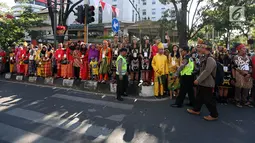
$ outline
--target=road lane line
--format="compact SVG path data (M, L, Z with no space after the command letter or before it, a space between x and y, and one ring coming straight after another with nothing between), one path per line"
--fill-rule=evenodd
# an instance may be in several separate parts
M62 94L55 94L52 96L50 96L56 98L69 100L72 101L80 102L85 103L98 105L105 106L113 108L121 109L126 110L132 110L133 106L132 104L117 103L113 102L98 100L86 98L79 97L66 95Z
M37 112L20 108L15 108L15 109L5 112L6 114L18 117L35 122L51 126L56 128L60 128L66 130L78 133L84 135L89 136L96 137L99 139L104 139L108 137L111 134L112 130L105 127L104 127L93 125L88 122L90 122L89 120L79 121L79 119L78 118L74 118L73 120L66 118L60 118L61 115L59 113L55 112L51 114L44 114Z
M31 132L28 132L24 130L17 128L1 123L0 124L0 140L6 141L12 143L34 143L32 142L41 143L64 143L59 141L58 141L45 137L42 136Z

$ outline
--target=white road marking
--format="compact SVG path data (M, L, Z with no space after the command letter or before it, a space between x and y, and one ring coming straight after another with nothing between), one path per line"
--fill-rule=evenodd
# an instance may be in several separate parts
M80 102L85 103L98 105L112 107L110 108L114 108L126 110L132 110L133 106L132 104L117 103L113 102L98 100L86 98L79 97L66 95L62 94L54 94L52 97L56 98L69 100L72 101Z
M59 141L58 141L45 137L42 136L34 133L28 132L24 130L7 125L0 123L0 139L7 142L14 143L47 143L63 143Z
M37 112L29 110L27 110L19 108L15 108L15 109L5 112L7 114L18 117L35 122L45 124L54 127L59 128L70 131L74 132L88 136L96 137L99 139L104 139L111 134L112 130L105 127L104 127L93 125L88 122L90 122L89 120L79 121L78 117L72 120L67 118L60 118L61 115L59 113L55 112L52 114L44 114Z

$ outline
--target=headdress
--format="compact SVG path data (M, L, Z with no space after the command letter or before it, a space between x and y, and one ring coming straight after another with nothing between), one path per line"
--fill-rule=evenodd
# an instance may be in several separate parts
M144 40L149 40L150 38L146 35L145 37L144 35Z

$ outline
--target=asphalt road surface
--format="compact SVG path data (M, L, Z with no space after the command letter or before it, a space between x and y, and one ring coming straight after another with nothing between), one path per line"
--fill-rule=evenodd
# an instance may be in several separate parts
M250 143L254 142L255 128L255 109L247 108L240 109L230 105L226 106L222 105L218 106L220 117L218 121L209 122L202 119L203 115L207 115L208 112L204 107L201 116L194 116L186 113L186 107L179 109L172 108L168 105L174 101L167 100L161 101L144 101L133 99L127 99L123 102L116 101L114 97L102 95L93 95L93 94L52 87L45 87L0 81L0 143L89 143L93 142L106 143Z

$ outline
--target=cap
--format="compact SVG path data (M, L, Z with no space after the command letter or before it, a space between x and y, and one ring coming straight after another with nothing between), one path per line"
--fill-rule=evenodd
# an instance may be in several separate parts
M118 51L121 52L127 52L127 49L126 48L122 48Z

